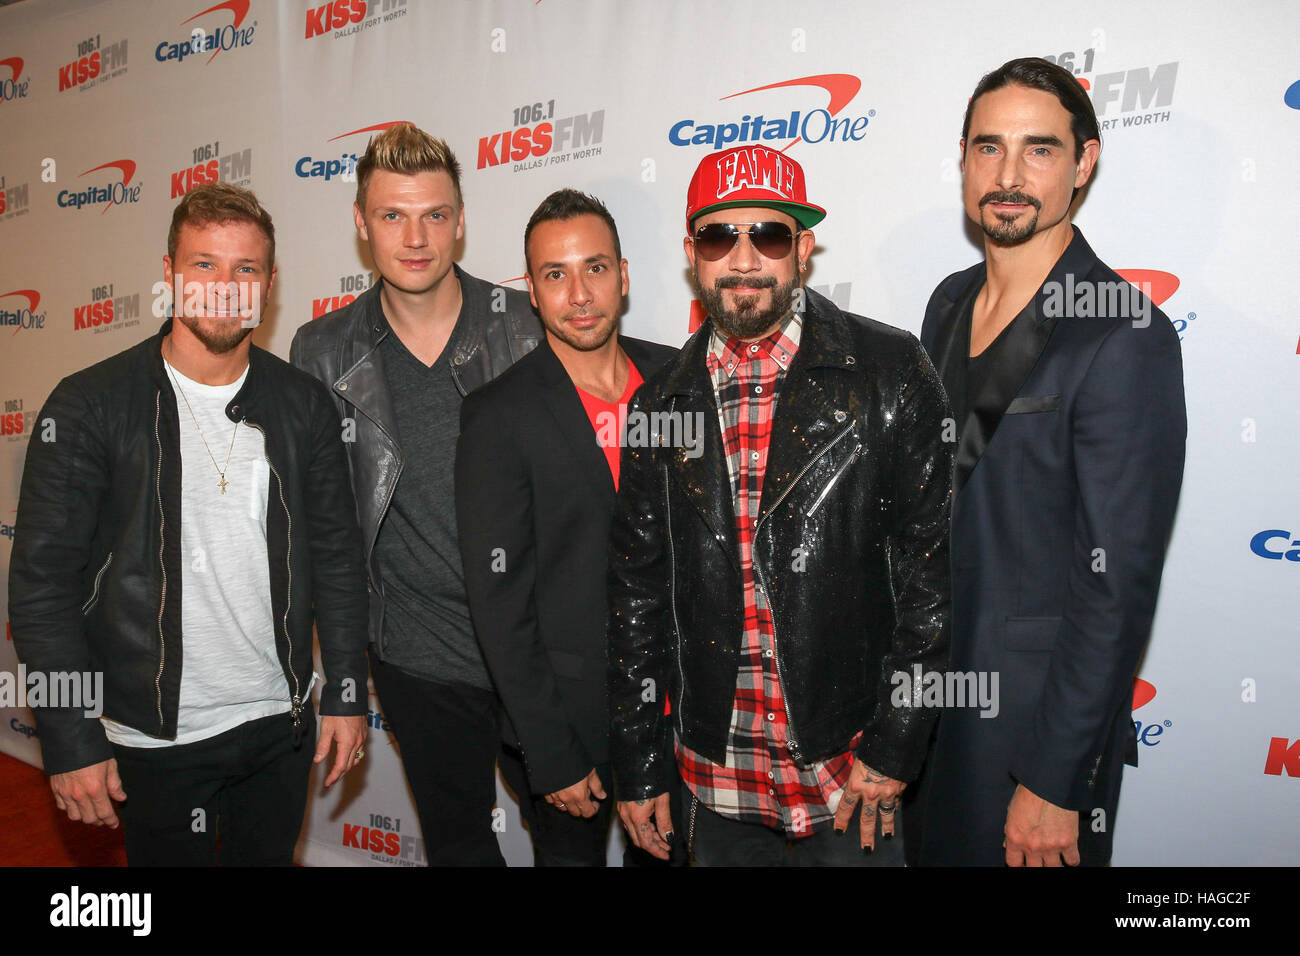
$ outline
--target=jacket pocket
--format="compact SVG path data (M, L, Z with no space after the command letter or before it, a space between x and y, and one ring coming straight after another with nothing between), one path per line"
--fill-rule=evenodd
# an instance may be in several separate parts
M1005 621L1004 641L1006 649L1020 651L1051 651L1055 648L1062 621L1060 616L1054 617L1007 617Z
M1045 395L1016 397L1007 408L1005 414L1026 414L1051 411L1058 409L1061 397L1060 393Z

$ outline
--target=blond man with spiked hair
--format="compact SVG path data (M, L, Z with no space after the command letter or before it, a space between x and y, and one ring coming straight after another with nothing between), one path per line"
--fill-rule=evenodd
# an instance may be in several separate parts
M348 453L371 595L369 628L371 672L384 715L398 740L431 865L504 865L490 822L495 800L494 766L498 745L496 698L473 631L465 591L455 516L453 479L461 400L472 390L493 379L538 344L542 331L524 292L495 287L466 273L453 260L466 223L458 162L447 144L408 123L395 123L373 138L358 165L353 218L357 234L368 246L378 281L352 304L301 327L293 340L290 360L322 381L332 392L340 418L352 422Z

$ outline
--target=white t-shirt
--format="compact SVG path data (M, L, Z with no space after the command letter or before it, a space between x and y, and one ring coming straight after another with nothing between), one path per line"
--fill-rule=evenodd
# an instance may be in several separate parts
M151 736L101 717L108 738L118 745L155 748L196 742L224 732L246 722L291 710L289 685L276 652L267 550L266 523L270 477L262 431L230 421L224 410L246 379L248 368L235 383L211 387L186 378L164 361L176 392L181 454L181 617L183 654L176 741ZM224 465L229 452L225 494L220 490L218 465ZM176 666L170 656L166 666ZM202 427L202 439L194 421Z

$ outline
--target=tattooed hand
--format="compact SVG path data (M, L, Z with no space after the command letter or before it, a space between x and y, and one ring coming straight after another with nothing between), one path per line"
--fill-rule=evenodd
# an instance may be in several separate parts
M672 837L672 827L669 794L665 792L650 800L619 801L617 805L620 818L632 842L638 847L660 859L669 860Z
M860 844L865 849L874 849L875 843L876 819L879 815L881 836L887 838L892 837L895 831L898 803L906 784L876 771L854 757L849 780L845 787L835 817L834 826L837 832L844 833L847 829L856 806L862 804L860 819Z

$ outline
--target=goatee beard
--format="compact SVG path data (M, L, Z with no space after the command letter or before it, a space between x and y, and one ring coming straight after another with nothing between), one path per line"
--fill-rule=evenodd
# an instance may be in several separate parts
M1036 231L1041 204L1039 200L1025 193L996 191L985 194L981 199L979 204L981 212L986 205L992 202L1028 204L1033 207L1034 213L1028 222L1018 225L1014 218L1008 219L994 212L995 222L991 224L981 215L980 224L986 236L994 241L1005 244L1014 244L1022 242L1034 235Z
M251 333L256 326L245 326L242 319L237 325L230 328L216 331L202 327L202 318L187 316L182 312L173 316L177 321L181 322L200 343L213 355L225 355L236 349Z
M770 329L791 310L795 290L798 286L798 278L793 276L788 283L778 284L774 276L748 278L741 276L725 276L717 280L712 288L702 287L696 273L693 277L703 308L717 327L732 337L743 340L757 339ZM771 305L761 310L757 308L757 294L750 300L741 300L744 304L729 310L724 302L723 290L734 288L753 289L756 294L763 289L771 289Z

